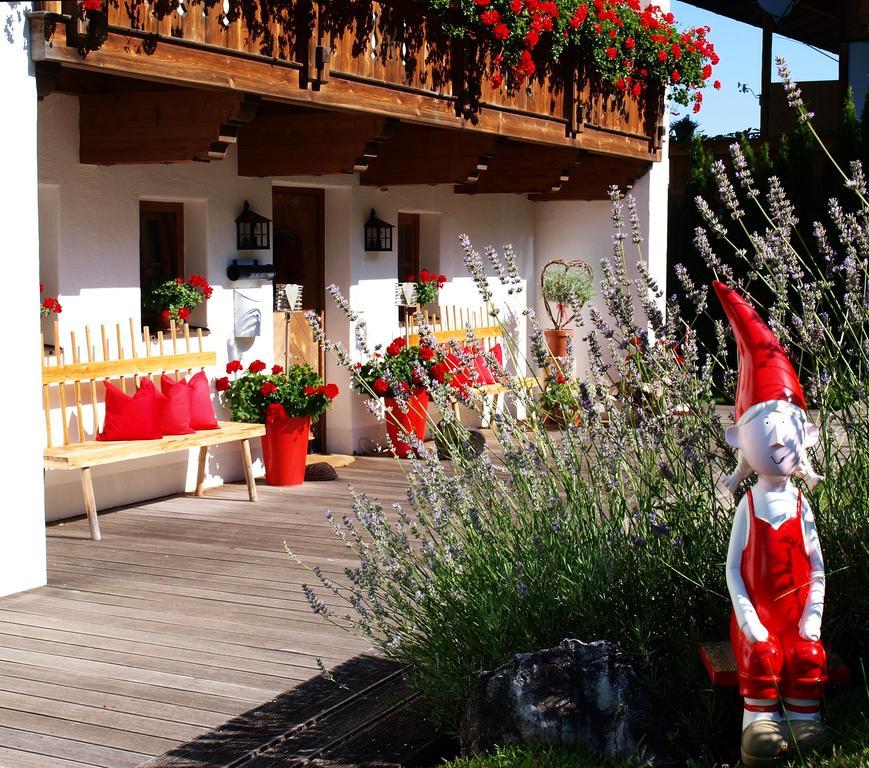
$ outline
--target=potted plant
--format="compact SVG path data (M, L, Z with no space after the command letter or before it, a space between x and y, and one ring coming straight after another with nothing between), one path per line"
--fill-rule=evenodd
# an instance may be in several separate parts
M415 284L416 294L416 304L421 305L433 303L437 301L438 293L446 282L446 275L430 273L427 269L422 269L418 276L410 275L408 277L407 282Z
M547 377L539 399L540 410L545 424L562 430L569 425L578 425L580 420L579 403L579 395L576 382L566 378L562 373L558 372L553 375Z
M264 373L267 364L259 360L253 361L245 371L240 361L234 359L226 365L227 376L217 379L215 385L223 401L230 408L232 421L266 424L266 433L262 441L267 484L277 486L298 485L304 481L310 425L327 410L338 393L336 384L326 384L309 365L293 365L286 371L279 365L272 366L270 373Z
M196 273L186 279L180 276L172 280L168 280L153 287L149 292L145 301L145 307L154 312L158 320L158 327L169 328L173 320L177 325L187 321L193 308L211 297L213 289L204 277Z
M41 299L40 308L40 317L47 317L52 313L59 314L63 311L61 305L54 297L45 297ZM44 289L44 284L40 282L40 295Z
M402 437L413 435L421 441L425 439L429 398L425 384L429 376L441 380L446 371L446 363L437 361L435 348L427 346L409 346L404 338L395 338L385 350L386 354L377 353L365 363L357 363L355 375L357 389L384 400L387 432L399 458L405 458L414 450Z
M591 267L583 261L574 261L552 260L545 265L541 274L541 287L545 310L553 324L553 328L543 330L548 348L553 357L562 358L567 355L568 341L571 332L567 328L575 319L577 311L593 296L592 280L593 274Z

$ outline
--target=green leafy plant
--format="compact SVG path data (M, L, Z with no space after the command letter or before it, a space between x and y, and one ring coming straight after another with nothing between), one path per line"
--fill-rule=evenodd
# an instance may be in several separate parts
M171 319L178 323L187 321L193 308L211 297L213 290L205 278L198 274L194 274L187 278L179 277L164 282L153 287L149 292L145 301L145 306L159 313L164 323L168 324Z
M593 276L591 268L583 262L567 262L556 260L548 263L544 268L541 275L541 288L545 309L551 320L555 329L562 329L575 320L584 304L594 295L593 286Z
M354 384L362 394L375 397L403 397L417 388L424 388L433 367L437 373L443 364L438 361L435 349L432 345L408 345L406 340L398 336L386 347L385 355L377 351L364 363L359 363L353 368Z
M245 371L240 361L232 360L226 366L228 376L216 379L215 386L223 402L230 407L232 421L251 423L264 423L268 418L309 416L315 422L331 405L332 401L339 393L336 384L326 384L309 365L294 365L285 371L281 366L272 366L270 374L265 374L266 364L256 359Z
M540 394L538 405L545 422L563 428L578 421L580 416L579 389L576 382L565 377L561 372L546 377L545 385Z

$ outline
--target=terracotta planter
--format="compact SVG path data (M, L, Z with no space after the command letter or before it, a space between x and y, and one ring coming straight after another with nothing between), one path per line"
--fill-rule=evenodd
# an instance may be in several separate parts
M544 335L546 344L552 356L556 358L562 358L567 356L568 348L568 342L573 332L566 329L544 329Z
M399 458L405 458L413 452L412 447L401 438L405 435L413 434L420 440L424 440L426 432L427 420L426 414L429 401L428 391L419 387L408 397L408 412L404 413L393 397L385 397L384 402L387 409L386 422L387 432L395 448L396 453Z
M262 439L263 454L266 473L266 483L275 486L290 486L302 484L305 476L306 460L310 430L310 416L274 419L266 424L266 433Z

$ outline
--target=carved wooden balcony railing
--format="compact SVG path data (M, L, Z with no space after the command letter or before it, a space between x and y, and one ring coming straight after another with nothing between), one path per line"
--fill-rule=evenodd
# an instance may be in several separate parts
M659 158L663 94L650 92L640 98L613 93L589 74L566 62L512 93L491 87L488 51L471 40L451 39L444 34L437 19L427 18L415 0L329 0L288 2L277 18L262 18L262 8L282 5L251 0L188 0L177 8L166 0L107 0L105 40L95 50L88 50L87 26L79 17L77 0L36 1L31 23L33 60L121 76L160 81L190 88L218 88L271 101L369 113L419 125L469 129L517 140L570 148L647 162Z

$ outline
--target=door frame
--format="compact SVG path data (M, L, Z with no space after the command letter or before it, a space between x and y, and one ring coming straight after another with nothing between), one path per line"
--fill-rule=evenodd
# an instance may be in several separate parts
M274 234L275 200L282 193L312 197L316 199L319 215L316 224L316 234L319 244L317 255L316 283L317 287L315 296L317 304L316 309L325 322L326 309L325 300L326 293L325 278L325 190L321 188L299 187L293 186L272 184L272 227L273 231L272 252L272 259L274 263ZM315 435L315 444L318 443L320 451L325 454L328 450L327 413L323 412L316 424L312 425ZM322 345L318 343L319 366L324 378L326 373L326 362L325 355Z

